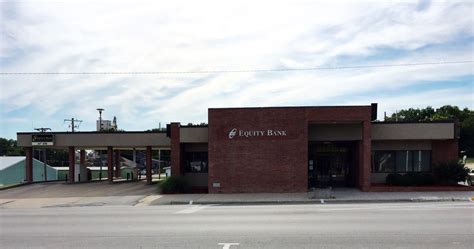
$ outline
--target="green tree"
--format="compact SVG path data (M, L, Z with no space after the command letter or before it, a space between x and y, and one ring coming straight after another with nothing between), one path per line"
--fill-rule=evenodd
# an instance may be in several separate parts
M23 156L24 154L24 152L21 148L17 146L17 141L12 139L0 138L0 156Z

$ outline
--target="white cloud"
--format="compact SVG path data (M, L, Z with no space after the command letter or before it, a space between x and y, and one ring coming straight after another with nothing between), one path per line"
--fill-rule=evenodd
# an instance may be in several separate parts
M0 59L2 63L1 71L12 72L158 71L237 70L288 67L313 67L333 65L390 64L435 61L474 60L473 2L464 1L434 1L419 5L409 1L367 2L341 1L296 1L257 1L175 1L169 2L139 1L73 1L69 2L49 1L2 2ZM329 70L283 73L256 73L176 75L136 75L2 76L0 98L2 118L10 117L20 110L28 109L37 119L49 121L76 116L89 121L85 128L92 129L97 107L104 107L108 116L117 115L125 129L146 129L156 126L157 122L181 121L185 123L207 121L207 107L337 104L334 99L352 98L365 92L377 92L384 93L430 81L447 81L461 77L474 75L472 64L456 65L382 68L353 70ZM406 106L419 104L411 92L398 95ZM368 103L377 98L382 106L386 99L388 109L397 107L388 95L382 99L375 97L362 99ZM466 104L464 92L463 98L436 96L451 104Z

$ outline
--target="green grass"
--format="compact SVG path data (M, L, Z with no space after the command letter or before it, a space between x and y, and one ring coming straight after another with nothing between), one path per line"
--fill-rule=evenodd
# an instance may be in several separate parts
M474 158L467 158L466 161L466 163L474 163Z

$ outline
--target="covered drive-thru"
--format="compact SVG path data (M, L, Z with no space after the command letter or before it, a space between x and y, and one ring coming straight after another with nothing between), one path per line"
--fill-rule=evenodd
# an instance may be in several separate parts
M80 180L80 174L84 175L86 150L107 150L107 175L109 181L113 181L114 177L120 176L119 156L121 151L126 150L145 150L146 158L145 162L146 168L146 179L148 183L152 183L152 172L151 168L152 162L152 150L170 149L170 139L166 136L166 132L46 132L42 133L32 132L21 132L17 134L18 138L18 145L24 148L26 156L26 167L25 178L26 182L32 182L33 178L32 169L33 171L33 149L41 148L56 149L66 149L69 155L68 160L69 173L68 182L72 183ZM75 169L76 165L76 159L75 154L78 149L80 152L79 160L80 169Z

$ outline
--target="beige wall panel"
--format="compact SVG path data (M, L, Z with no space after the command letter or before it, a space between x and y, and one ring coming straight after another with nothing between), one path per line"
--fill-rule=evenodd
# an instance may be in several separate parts
M406 140L429 139L454 139L454 123L399 123L381 124L373 123L372 126L372 140Z
M206 127L181 127L180 130L180 142L183 143L207 143L208 141L208 128Z
M75 133L59 133L55 134L54 146L47 146L50 147L62 147L75 146L79 148L83 147L86 148L99 148L109 146L127 148L142 148L146 146L161 147L170 147L170 139L166 137L166 133L132 133L134 132L112 133L77 132ZM18 134L18 145L24 147L31 146L31 134Z

